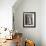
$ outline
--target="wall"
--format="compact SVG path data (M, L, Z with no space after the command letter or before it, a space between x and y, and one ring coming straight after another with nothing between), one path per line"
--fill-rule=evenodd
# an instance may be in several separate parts
M41 32L40 34L41 30L41 0L24 0L18 5L17 6L19 7L16 7L16 5L14 5L13 9L14 17L15 22L14 20L15 28L15 32L17 29L18 32L22 32L23 34L24 39L27 39L25 38L33 40L35 42L36 46L41 46ZM36 12L36 28L24 28L23 25L23 12ZM19 3L15 3L17 4Z
M10 29L12 29L12 8L13 4L17 1L15 0L0 0L0 27L6 27Z
M46 0L42 0L41 3L41 34L42 46L46 46Z

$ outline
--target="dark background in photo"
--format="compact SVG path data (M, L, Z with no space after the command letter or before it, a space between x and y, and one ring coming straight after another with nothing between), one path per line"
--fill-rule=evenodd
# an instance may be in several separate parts
M33 25L33 19L32 14L28 15L30 14L25 14L25 24L28 25Z

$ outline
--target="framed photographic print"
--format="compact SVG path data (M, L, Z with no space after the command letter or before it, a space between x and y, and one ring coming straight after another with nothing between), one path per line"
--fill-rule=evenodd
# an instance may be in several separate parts
M23 27L29 27L33 28L36 27L36 12L24 12L23 15Z

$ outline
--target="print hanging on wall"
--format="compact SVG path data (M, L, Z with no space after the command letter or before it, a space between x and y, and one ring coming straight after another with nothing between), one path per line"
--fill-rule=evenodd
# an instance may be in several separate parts
M36 12L24 12L23 15L23 27L29 27L33 28L36 27Z

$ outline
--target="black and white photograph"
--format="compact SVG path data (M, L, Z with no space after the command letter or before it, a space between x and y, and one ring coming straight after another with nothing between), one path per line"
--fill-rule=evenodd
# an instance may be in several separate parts
M26 27L35 27L36 25L36 13L34 12L24 12L23 15L23 26Z

